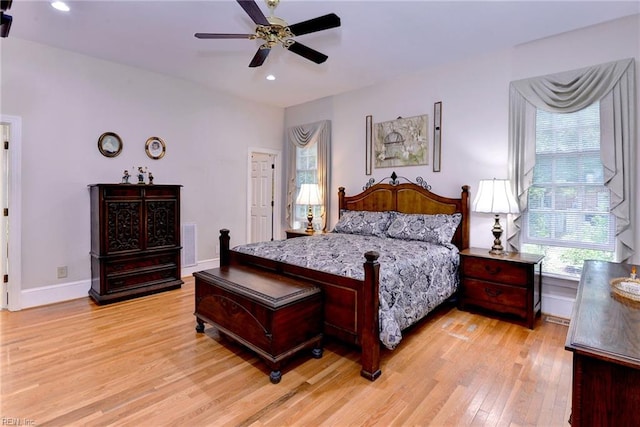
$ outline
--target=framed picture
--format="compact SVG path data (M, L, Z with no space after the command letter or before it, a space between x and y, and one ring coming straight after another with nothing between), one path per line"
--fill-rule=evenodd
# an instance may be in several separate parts
M165 155L166 151L166 147L165 143L161 138L157 137L150 137L146 142L145 146L145 150L148 156L152 159L160 159Z
M365 121L365 175L372 175L372 137L373 129L372 116L367 114Z
M101 154L107 157L116 157L122 151L123 145L121 138L115 133L111 132L105 132L99 137L98 142L98 148Z
M435 102L434 105L434 122L433 145L433 172L441 172L441 124L442 106L442 102Z
M428 138L428 115L422 115L406 118L399 117L395 120L375 124L374 129L375 132L374 141L375 168L382 168L404 166L427 165L429 145Z

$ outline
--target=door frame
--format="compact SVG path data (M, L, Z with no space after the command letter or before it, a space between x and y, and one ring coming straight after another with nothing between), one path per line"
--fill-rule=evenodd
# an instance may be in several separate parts
M281 224L281 176L281 151L263 148L253 147L249 147L248 153L247 182L247 203L246 226L246 240L250 242L251 230L251 201L252 187L251 170L252 154L263 154L274 155L274 163L275 167L273 189L274 198L273 221L273 233L274 239L279 239L282 237Z
M21 269L22 265L21 258L21 209L22 205L21 188L22 121L20 116L0 115L0 121L9 125L10 129L9 170L9 246L8 254L9 258L8 264L9 274L9 279L7 289L9 295L6 308L11 311L17 311L21 309Z

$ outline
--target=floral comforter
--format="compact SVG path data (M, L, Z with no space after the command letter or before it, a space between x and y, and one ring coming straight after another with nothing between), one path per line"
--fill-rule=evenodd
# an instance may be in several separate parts
M255 243L234 247L235 251L360 280L364 279L364 253L368 251L376 251L380 253L380 340L389 349L395 348L402 339L401 331L419 320L441 303L454 294L458 286L458 272L459 260L458 249L452 244L442 245L420 241L337 233L326 234L275 241Z

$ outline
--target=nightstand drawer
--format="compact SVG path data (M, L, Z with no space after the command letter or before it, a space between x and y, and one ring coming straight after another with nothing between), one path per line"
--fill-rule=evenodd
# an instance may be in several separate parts
M511 307L515 309L526 309L527 303L527 288L506 285L483 281L470 278L464 278L464 294L469 303L477 302L479 306L483 302L502 305Z
M526 286L528 275L527 266L522 266L516 263L509 263L498 260L490 259L479 259L472 262L464 262L462 274L466 277L472 277L478 279L482 279L494 282L498 282L520 286Z

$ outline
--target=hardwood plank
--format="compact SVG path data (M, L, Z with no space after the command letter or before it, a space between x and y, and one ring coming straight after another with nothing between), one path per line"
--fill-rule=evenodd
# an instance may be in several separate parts
M360 354L349 346L328 340L322 359L312 359L302 352L285 365L281 384L270 384L268 367L256 355L208 327L203 335L195 332L193 280L189 277L181 289L100 307L87 298L15 312L0 312L0 413L5 417L33 420L38 425L225 425L248 426L314 425L445 425L460 426L479 425L566 426L570 408L571 354L563 349L568 327L540 320L535 330L445 306L409 330L396 351L381 350L382 376L374 383L360 377Z

